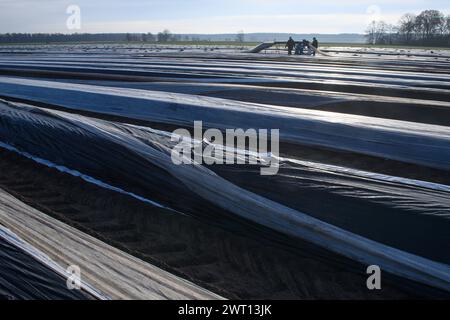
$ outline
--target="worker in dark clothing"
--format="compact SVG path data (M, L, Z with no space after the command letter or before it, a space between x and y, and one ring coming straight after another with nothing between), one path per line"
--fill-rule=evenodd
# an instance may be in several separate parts
M286 47L288 48L288 54L291 55L292 55L292 50L293 50L295 46L295 42L292 38L291 36L285 46Z
M295 47L295 55L303 55L304 51L304 47L302 42L298 42Z
M320 48L319 47L319 44L317 39L314 37L312 42L312 46L316 49ZM316 52L317 51L313 50L313 56L315 56Z
M310 41L304 39L302 42L303 47L307 49L307 51L306 55L311 55Z

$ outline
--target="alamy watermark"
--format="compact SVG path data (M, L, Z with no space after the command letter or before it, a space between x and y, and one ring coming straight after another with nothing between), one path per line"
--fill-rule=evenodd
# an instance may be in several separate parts
M368 289L371 290L381 290L381 268L376 265L372 265L367 268L366 273L371 276L369 276L366 283Z
M69 290L80 290L81 288L81 270L79 266L75 265L70 265L66 270L67 274L69 275L66 281L66 285Z
M194 121L194 138L187 129L178 129L173 132L171 137L171 141L176 143L172 150L171 154L172 162L177 165L186 164L205 165L221 164L232 165L236 164L259 165L261 175L276 175L279 170L279 129L227 129L223 131L218 129L211 128L204 131L202 121Z
M81 28L81 10L80 6L76 5L71 5L67 7L66 12L69 16L66 21L66 25L67 29L72 30L80 30Z

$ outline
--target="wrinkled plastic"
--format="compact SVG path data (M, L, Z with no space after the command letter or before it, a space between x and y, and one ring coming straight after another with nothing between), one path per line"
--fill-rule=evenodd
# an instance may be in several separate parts
M0 90L5 94L80 110L90 111L182 126L192 126L194 121L202 120L205 127L222 129L227 128L249 128L280 129L280 140L288 142L322 147L358 153L446 170L450 170L450 128L441 126L336 113L239 102L229 100L181 94L131 89L101 87L89 85L60 83L46 81L8 78L0 78Z
M210 206L212 214L221 208L238 216L283 233L303 239L366 264L376 264L389 272L446 290L450 290L450 268L447 264L439 263L369 239L320 220L243 188L216 174L204 166L192 165L178 166L172 163L170 156L171 145L168 133L135 126L114 123L56 111L45 111L41 109L18 105L0 103L0 141L35 156L84 173L92 174L95 178L112 174L119 181L129 186L139 184L150 189L156 185L160 192L165 192L160 182L177 189L178 194L170 190L172 196L189 198L190 211ZM428 133L423 134L424 138L432 138L441 128L431 128ZM354 185L354 190L358 191L358 185Z
M0 297L8 299L22 300L26 299L30 300L44 300L48 299L59 300L65 300L80 299L105 298L97 292L83 283L84 289L91 294L91 296L79 290L69 290L66 285L66 281L68 274L58 265L46 256L20 239L17 235L1 225L0 226Z

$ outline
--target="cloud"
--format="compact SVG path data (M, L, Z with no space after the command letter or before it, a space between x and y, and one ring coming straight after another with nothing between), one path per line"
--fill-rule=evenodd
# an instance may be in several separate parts
M134 0L130 1L108 0L89 1L85 0L0 0L0 32L72 32L66 29L66 7L71 4L80 4L82 16L82 29L78 32L156 32L166 28L177 33L234 33L241 29L247 32L275 32L320 33L364 32L369 22L373 19L384 20L389 23L395 23L405 13L410 12L417 13L426 8L436 8L450 14L448 1L400 0L322 0L316 1L306 0L182 0Z
M83 27L83 32L118 32L125 30L129 32L154 32L167 28L176 33L233 33L239 30L243 30L248 33L253 32L276 32L311 33L343 33L359 31L362 32L370 21L367 14L344 14L337 16L333 14L324 14L320 15L306 14L295 14L291 15L253 15L231 16L223 16L194 19L162 20L142 21L121 21L101 23L86 23ZM400 18L400 14L392 15L381 15L381 18L387 22L394 23Z

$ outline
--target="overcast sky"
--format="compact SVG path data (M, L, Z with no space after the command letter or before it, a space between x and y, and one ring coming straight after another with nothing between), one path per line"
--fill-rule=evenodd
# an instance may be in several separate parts
M375 0L371 1L361 0L232 0L77 0L70 1L62 0L0 0L0 33L13 32L60 32L64 33L81 32L157 32L166 28L175 33L235 33L240 30L248 33L253 32L331 33L363 33L368 23L374 19L381 19L394 24L406 12L417 13L425 9L438 9L450 15L450 0ZM81 30L70 30L65 26L69 16L66 12L67 7L73 4L81 8Z

